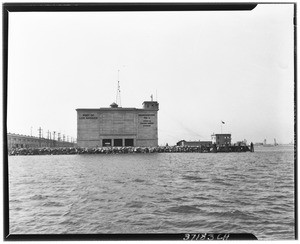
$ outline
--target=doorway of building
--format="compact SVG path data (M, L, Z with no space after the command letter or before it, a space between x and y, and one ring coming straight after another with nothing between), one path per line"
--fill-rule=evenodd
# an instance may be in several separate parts
M122 139L114 139L114 146L121 147L123 146Z
M134 146L134 140L132 139L125 139L125 146Z

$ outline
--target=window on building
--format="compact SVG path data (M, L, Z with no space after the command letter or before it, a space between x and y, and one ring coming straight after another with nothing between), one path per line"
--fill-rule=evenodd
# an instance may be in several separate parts
M134 140L132 139L125 139L125 146L134 146Z

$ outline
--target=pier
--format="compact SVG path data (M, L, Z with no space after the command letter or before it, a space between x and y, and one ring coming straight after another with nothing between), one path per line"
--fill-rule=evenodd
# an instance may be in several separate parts
M210 147L196 146L169 146L147 147L99 147L93 148L71 147L51 148L47 147L43 148L17 148L9 150L9 156L26 155L60 155L83 154L112 154L145 153L215 153L250 152L254 152L253 143L249 146L238 146L234 145L230 146L219 147L214 144Z

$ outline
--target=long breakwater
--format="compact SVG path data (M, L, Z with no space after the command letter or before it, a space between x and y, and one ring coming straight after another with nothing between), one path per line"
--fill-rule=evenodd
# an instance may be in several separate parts
M116 154L139 153L186 153L190 152L197 153L206 153L229 152L253 152L254 150L253 146L232 146L220 147L213 145L212 147L194 146L169 146L147 147L107 147L87 148L73 147L51 148L18 148L10 150L8 154L11 156L24 155L58 155L81 154Z

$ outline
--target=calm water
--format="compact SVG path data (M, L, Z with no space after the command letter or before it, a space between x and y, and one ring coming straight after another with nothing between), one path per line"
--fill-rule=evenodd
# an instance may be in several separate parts
M66 155L44 156L9 156L9 166L10 234L60 233L174 233L197 232L246 232L255 234L259 239L294 239L294 152L292 147L276 147L272 148L256 148L256 153L232 153L222 154L180 153L101 155Z

